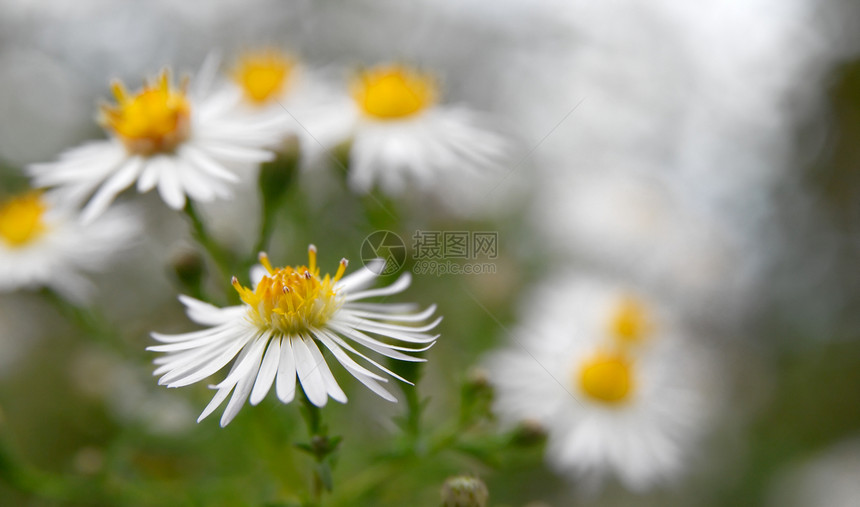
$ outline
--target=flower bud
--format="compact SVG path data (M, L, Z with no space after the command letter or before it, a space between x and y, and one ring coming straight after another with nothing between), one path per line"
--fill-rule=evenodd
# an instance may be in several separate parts
M538 421L531 419L526 419L519 424L516 428L513 435L513 443L517 445L526 446L530 446L540 444L546 439L546 430Z
M443 485L441 492L443 507L486 507L489 497L488 489L482 480L476 477L470 476L455 476L447 479Z
M189 249L182 251L175 255L172 261L172 268L177 279L185 288L190 290L192 293L200 287L205 273L204 261L199 252Z

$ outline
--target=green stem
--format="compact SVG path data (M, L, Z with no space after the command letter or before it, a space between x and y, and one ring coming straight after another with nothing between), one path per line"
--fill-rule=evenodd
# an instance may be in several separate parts
M259 172L258 184L260 193L262 211L259 234L252 253L251 263L256 262L256 255L260 252L266 250L270 242L278 212L282 207L295 179L299 154L299 148L295 139L290 139L284 143L274 160L261 164Z
M253 261L256 262L256 255L267 250L275 224L276 214L273 209L266 208L262 215L259 234L253 249Z
M333 488L332 479L332 458L340 442L340 437L329 437L327 427L322 420L322 410L309 401L302 390L301 395L302 408L301 412L306 422L310 439L309 444L299 444L298 447L312 455L316 462L313 472L310 501L308 505L313 506L320 506L324 491L331 492Z
M404 385L403 390L406 400L406 406L407 410L406 419L406 430L412 439L414 444L418 442L421 430L421 418L423 407L418 391L417 386Z
M230 282L232 275L232 255L218 243L209 233L195 207L191 200L188 200L184 209L185 214L189 217L193 230L194 237L207 252L214 262L219 272L219 277L225 289L225 293L229 295L233 293L230 289Z

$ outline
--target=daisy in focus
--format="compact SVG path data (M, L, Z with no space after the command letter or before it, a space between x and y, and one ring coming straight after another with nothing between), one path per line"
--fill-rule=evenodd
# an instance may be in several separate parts
M0 292L48 287L71 301L85 302L94 290L94 286L84 273L100 271L117 253L127 248L140 229L139 221L125 208L116 208L87 225L81 223L76 212L58 206L41 192L31 191L8 200L0 205Z
M234 276L233 285L243 301L241 305L222 308L185 296L180 297L190 319L209 328L179 335L151 334L162 345L150 346L148 350L166 353L154 361L159 365L154 374L162 376L158 382L169 387L181 387L201 381L233 362L230 372L215 386L216 394L200 416L198 422L208 416L233 393L219 421L222 427L230 423L248 398L253 406L261 403L274 383L277 398L284 403L290 403L296 396L297 380L309 401L319 407L325 406L329 397L344 404L347 398L325 360L322 350L327 350L356 379L384 399L395 402L396 398L381 385L388 379L358 363L356 357L383 373L407 382L352 345L356 345L393 359L416 362L425 360L404 353L428 350L439 336L426 334L441 321L441 316L424 325L435 311L435 304L420 312L411 304L360 302L365 299L396 294L406 289L412 280L407 272L390 286L370 289L380 266L370 266L344 277L348 261L342 259L334 276L321 276L316 261L316 247L310 245L308 266L275 268L264 253L259 255L261 264L252 271L253 287L243 287Z
M361 71L353 79L350 87L352 102L345 110L346 134L351 138L349 184L355 192L366 193L377 185L385 192L392 195L402 194L409 186L428 193L450 188L450 178L455 178L461 186L465 178L484 176L487 171L500 167L506 158L509 142L487 124L489 120L467 107L440 104L439 84L432 76L403 65L392 64L378 66Z
M110 139L90 142L62 153L58 161L30 166L28 170L38 187L53 187L66 200L77 203L87 202L81 217L88 222L101 214L121 192L136 182L138 191L144 193L156 188L164 202L173 209L183 209L187 198L202 202L231 198L231 185L239 181L241 173L274 156L265 148L276 141L265 119L235 114L223 94L209 93L217 68L217 59L209 57L198 75L193 88L185 78L176 86L166 70L135 92L130 92L118 81L111 85L116 104L102 106L98 118Z
M523 326L515 336L518 343L491 356L488 363L491 380L496 387L495 410L505 422L536 421L548 432L547 461L556 470L585 480L593 488L612 475L632 490L643 490L656 484L668 482L680 475L704 425L703 365L695 349L680 338L669 315L637 293L596 280L570 278L542 288L534 298Z

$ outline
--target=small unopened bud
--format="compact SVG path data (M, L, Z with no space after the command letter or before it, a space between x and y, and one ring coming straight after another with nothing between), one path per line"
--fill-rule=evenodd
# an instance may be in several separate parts
M179 281L184 287L195 289L201 285L205 270L203 258L197 251L190 250L184 250L176 255L173 259L172 265L174 273Z
M529 446L539 444L545 439L546 435L545 429L541 423L532 419L526 419L519 424L516 429L513 437L514 443L524 446Z
M489 493L487 488L483 481L476 477L470 476L455 476L447 479L443 485L441 492L443 507L486 507L489 497Z
M490 387L490 384L488 372L482 368L474 368L468 373L467 382L469 386L476 390L482 390Z

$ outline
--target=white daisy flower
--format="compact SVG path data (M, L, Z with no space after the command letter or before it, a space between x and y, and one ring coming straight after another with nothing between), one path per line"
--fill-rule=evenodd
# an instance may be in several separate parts
M417 362L425 360L402 353L428 350L439 336L425 333L441 322L441 316L428 324L422 324L435 312L435 304L418 313L412 305L358 302L367 298L393 295L406 289L412 280L407 272L386 288L369 289L380 266L370 266L343 278L348 261L342 260L335 275L321 277L316 262L316 247L310 245L308 266L273 268L265 254L260 254L261 264L251 274L256 283L253 289L243 287L234 276L233 284L243 301L241 305L222 308L185 296L180 297L191 319L210 328L178 335L151 334L164 345L150 346L148 350L167 353L155 361L160 384L170 387L181 387L201 381L233 362L230 372L215 388L217 392L197 421L209 416L233 392L221 419L221 426L226 426L237 414L247 398L253 406L262 401L274 383L277 396L284 404L295 398L297 378L309 401L320 408L330 398L345 404L347 398L335 379L321 351L320 344L355 378L381 397L392 402L397 401L380 383L388 379L360 365L352 356L360 358L384 373L408 382L355 348L356 344L393 359Z
M28 170L38 187L57 187L57 193L72 202L88 201L81 217L86 221L92 220L106 209L118 194L136 182L138 192L146 192L156 187L165 203L173 209L183 209L187 197L202 202L231 197L230 185L240 180L236 173L272 158L273 154L262 148L276 142L265 119L234 115L224 94L208 94L217 68L217 60L212 56L204 65L192 90L188 90L188 80L183 80L179 87L172 86L167 71L162 72L157 80L146 83L140 91L130 95L118 81L111 88L118 104L102 106L98 120L111 137L107 140L93 141L67 151L52 163L31 165Z
M277 49L269 48L243 53L230 72L232 79L225 93L233 100L237 111L260 115L269 119L280 141L295 135L305 152L316 154L322 146L333 142L329 137L315 138L309 132L325 133L331 130L325 127L340 118L345 104L343 99L336 94L327 80L317 71L309 68L294 56Z
M477 112L462 106L438 104L439 87L432 77L409 67L394 64L377 66L358 73L351 84L352 101L345 111L345 134L351 138L349 184L356 192L368 192L377 184L387 193L397 196L411 186L423 191L440 190L443 186L450 191L450 178L456 176L461 185L465 178L484 176L488 169L497 168L505 160L509 142L487 125L489 121Z
M81 223L76 213L66 208L55 206L52 201L39 192L31 192L13 198L0 206L0 291L49 287L72 301L83 302L93 293L94 286L84 273L100 271L115 254L124 249L139 232L140 222L124 208L117 208L86 225Z
M545 288L532 298L533 306L521 329L514 334L518 344L491 356L488 364L491 378L497 389L495 408L505 422L538 421L548 432L547 459L552 467L598 484L609 475L617 476L629 489L642 490L656 483L669 481L681 473L692 446L703 425L702 367L692 346L680 338L670 317L638 292L610 285L596 280L567 279Z

